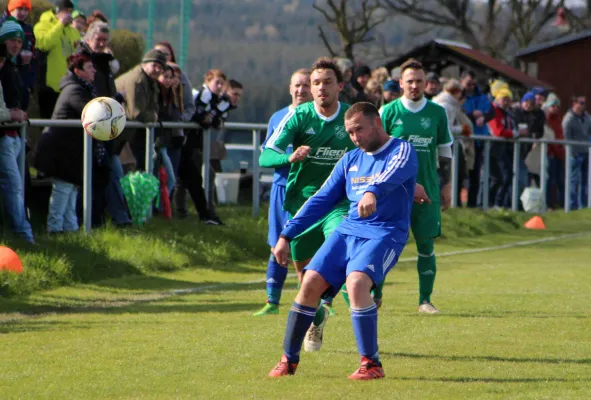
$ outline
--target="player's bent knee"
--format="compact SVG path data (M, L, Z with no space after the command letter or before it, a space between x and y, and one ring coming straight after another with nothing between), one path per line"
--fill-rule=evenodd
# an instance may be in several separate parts
M356 271L349 274L346 281L346 288L349 295L352 301L355 298L370 296L370 292L373 285L373 281L366 273Z
M327 290L329 286L328 282L317 272L312 270L306 272L303 277L302 286L301 286L299 295L307 299L320 299L321 295Z

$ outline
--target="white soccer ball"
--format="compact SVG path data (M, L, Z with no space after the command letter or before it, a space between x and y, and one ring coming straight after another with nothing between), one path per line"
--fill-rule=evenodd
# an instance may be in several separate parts
M83 110L81 119L83 127L86 133L101 141L109 141L119 136L125 127L126 121L125 111L122 105L114 99L107 97L98 97L87 103Z

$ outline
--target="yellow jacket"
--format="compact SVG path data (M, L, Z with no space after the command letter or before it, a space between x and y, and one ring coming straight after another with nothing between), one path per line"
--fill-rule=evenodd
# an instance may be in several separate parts
M79 32L71 25L65 26L58 20L53 10L48 10L42 14L39 21L34 27L34 33L36 40L36 48L47 53L47 62L46 85L52 88L55 92L60 92L59 86L61 78L67 73L67 59L74 53L78 43L81 39Z

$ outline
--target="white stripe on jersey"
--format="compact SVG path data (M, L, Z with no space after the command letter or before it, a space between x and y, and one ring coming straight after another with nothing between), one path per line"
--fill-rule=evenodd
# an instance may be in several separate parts
M410 146L412 145L402 140L399 151L391 160L388 167L373 183L380 183L385 181L398 169L404 167L408 160L410 153Z
M295 108L287 113L278 125L274 132L269 138L266 146L284 155L285 151L280 149L275 146L275 142L279 137L283 131L287 121L293 117L295 113Z

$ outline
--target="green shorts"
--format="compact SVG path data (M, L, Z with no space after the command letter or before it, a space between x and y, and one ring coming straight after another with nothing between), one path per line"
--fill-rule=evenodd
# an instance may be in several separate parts
M337 208L310 227L291 241L291 250L293 260L299 262L311 259L322 245L327 237L338 227L341 222L348 214L348 209L341 208Z
M411 215L411 229L415 239L425 239L436 238L441 235L441 213L440 204L435 202L430 204L413 204Z

